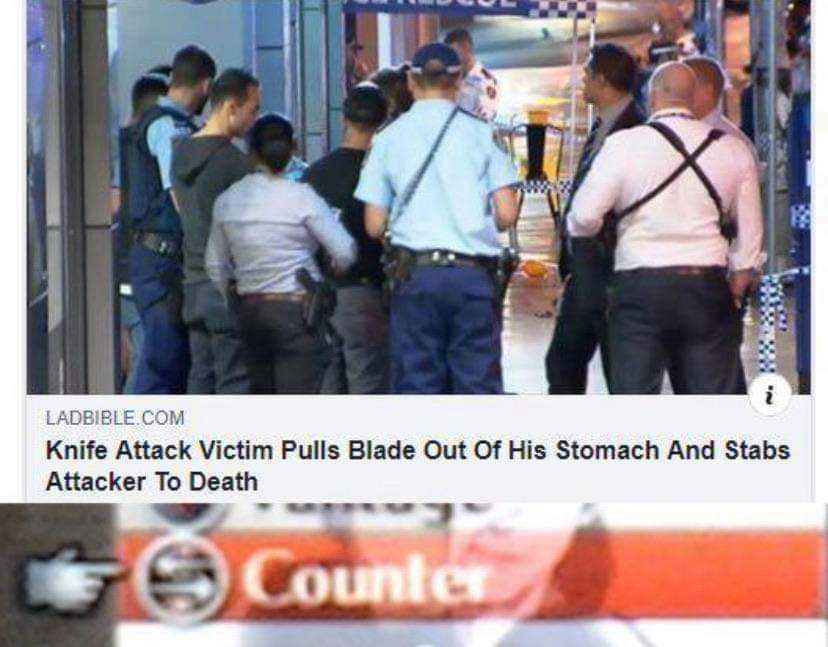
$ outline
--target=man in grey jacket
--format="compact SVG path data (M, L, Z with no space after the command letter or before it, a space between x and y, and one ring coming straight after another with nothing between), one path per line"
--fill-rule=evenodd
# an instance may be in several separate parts
M191 362L187 392L191 394L238 394L249 392L249 383L242 357L236 317L207 275L204 264L204 256L212 222L213 206L217 197L233 184L254 170L254 162L233 143L233 139L242 137L254 123L260 108L261 94L258 80L242 69L227 69L213 84L210 97L212 112L206 126L192 137L182 141L175 147L173 163L173 191L181 217L184 239L184 320L188 328Z

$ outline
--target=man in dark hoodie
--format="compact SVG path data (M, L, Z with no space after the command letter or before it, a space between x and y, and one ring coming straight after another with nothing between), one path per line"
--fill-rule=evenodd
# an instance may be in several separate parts
M184 319L188 329L191 361L187 392L191 394L233 394L248 393L249 385L242 357L236 317L205 273L204 256L212 221L213 206L218 196L233 184L254 170L254 162L233 143L233 139L242 137L254 123L260 108L261 94L258 80L246 71L239 69L228 69L217 78L212 87L210 97L212 112L204 128L176 146L173 161L173 192L179 207L184 235Z

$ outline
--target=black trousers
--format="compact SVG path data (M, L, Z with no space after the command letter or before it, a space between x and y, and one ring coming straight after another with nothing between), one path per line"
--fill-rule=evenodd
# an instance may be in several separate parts
M685 275L666 271L634 271L616 273L608 294L609 342L612 358L610 387L613 394L656 394L661 393L665 371L670 370L673 389L676 394L742 394L746 393L744 371L739 354L742 331L741 317L735 305L724 274Z
M561 301L553 335L545 360L548 392L557 395L577 395L586 393L588 366L596 351L600 347L605 378L609 381L610 360L606 336L607 332L606 313L606 293L611 276L610 261L601 242L594 239L572 239L571 252L568 256L568 266L570 276Z
M252 301L241 297L239 307L239 316L243 354L251 384L251 394L317 394L321 390L323 379L331 359L331 353L322 331L309 331L303 323L301 304L287 301Z

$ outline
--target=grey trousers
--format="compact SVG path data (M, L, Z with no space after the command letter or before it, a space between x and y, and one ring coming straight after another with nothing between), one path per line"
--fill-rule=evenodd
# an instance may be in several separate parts
M187 394L249 394L250 386L247 372L242 356L241 341L236 313L229 309L217 288L209 281L184 285L184 299L183 314L188 330L191 359L187 390Z
M339 337L337 348L338 357L334 358L326 376L322 392L328 394L340 393L357 394L384 394L389 393L388 315L383 305L381 288L372 286L352 286L337 289L337 306L330 323Z

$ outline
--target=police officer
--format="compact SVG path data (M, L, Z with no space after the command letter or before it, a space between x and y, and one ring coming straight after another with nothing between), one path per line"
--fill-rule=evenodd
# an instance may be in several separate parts
M561 278L567 282L560 304L554 332L545 360L548 392L555 395L582 394L586 393L588 368L596 349L600 348L605 378L609 380L610 361L606 339L606 291L612 270L611 232L607 230L600 236L568 240L564 224L562 234L563 242L559 264ZM642 124L645 119L633 98L638 71L636 62L626 49L611 43L594 46L586 65L584 77L584 98L597 108L597 118L583 149L574 177L570 195L578 192L606 138L613 133ZM571 207L572 198L566 208Z
M498 111L499 99L499 91L497 79L476 59L473 40L470 33L466 29L458 28L448 33L444 40L445 44L453 48L460 58L464 76L458 99L459 105L465 110L486 121L493 121Z
M185 392L189 360L187 333L181 318L182 286L182 231L179 217L172 193L171 167L173 144L176 139L191 135L198 129L193 117L201 113L209 95L210 86L216 73L216 66L209 54L194 45L178 51L173 62L169 92L140 121L128 146L126 160L130 182L126 211L134 237L130 252L129 269L133 295L143 325L145 337L135 376L134 392L138 394L173 394Z
M609 335L611 362L611 392L622 394L660 394L664 373L669 368L675 392L693 394L732 394L745 392L744 372L739 359L741 324L738 308L755 278L755 268L760 265L763 227L757 170L750 149L738 139L695 119L691 111L697 80L692 68L674 61L655 70L650 87L651 118L647 124L609 136L573 201L568 222L570 236L593 236L603 225L606 212L613 211L618 224L618 243L615 254L615 273L609 295Z
M119 300L123 356L126 372L122 393L133 394L138 362L143 345L144 335L139 314L132 296L132 290L129 280L129 252L133 237L128 215L119 215L119 225L117 229L117 250L120 300ZM119 131L119 150L118 176L119 197L124 204L128 204L130 178L128 174L129 165L126 159L137 127L145 113L156 105L159 98L166 95L169 89L169 77L159 73L149 72L136 81L132 89L132 120Z
M515 185L518 181L516 170L506 155L495 146L490 125L459 108L456 103L462 69L458 54L445 44L435 43L422 47L414 56L408 82L416 100L412 108L376 136L354 197L366 203L365 222L367 234L379 239L388 231L393 252L386 270L395 281L390 307L390 345L392 390L397 393L501 393L503 388L501 365L501 300L492 272L501 251L497 233L515 224L518 214Z

